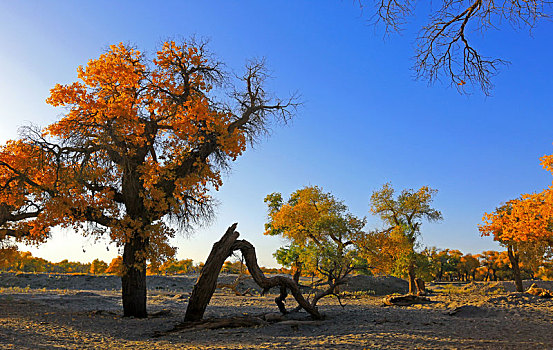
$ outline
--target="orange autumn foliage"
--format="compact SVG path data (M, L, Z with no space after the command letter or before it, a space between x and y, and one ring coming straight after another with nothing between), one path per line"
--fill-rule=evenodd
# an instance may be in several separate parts
M553 239L553 233L551 226L553 219L553 194L550 189L536 194L523 194L521 198L509 201L492 213L485 213L483 219L484 223L479 225L479 229L483 236L487 236L492 235L495 240L502 242L533 242Z
M106 274L112 274L116 275L121 276L123 271L123 260L121 256L117 256L117 257L112 259L112 260L108 266L105 271Z
M243 77L237 77L238 86L228 91L229 98L220 100L222 91L213 92L214 86L225 87L232 84L221 70L221 64L213 59L203 43L185 42L178 44L172 41L164 43L151 61L135 48L122 44L114 45L104 54L77 69L79 81L65 85L57 84L46 102L55 107L62 107L67 111L61 119L43 129L27 128L21 140L9 142L0 149L0 240L7 237L43 239L48 236L50 227L62 225L93 235L108 234L123 250L123 302L126 316L145 317L145 273L147 260L165 261L176 253L168 240L175 235L175 228L168 225L169 220L177 221L183 227L200 222L211 215L211 190L217 190L222 184L221 171L245 151L247 141L254 141L275 120L287 121L295 107L294 96L286 101L271 97L264 89L265 71L263 62L253 61L248 64ZM141 306L136 311L133 305L140 299Z
M391 229L387 230L378 230L370 231L366 233L358 235L355 239L356 246L358 247L360 254L367 262L372 272L376 274L400 274L401 271L398 271L398 262L410 251L412 247L407 237L397 229Z

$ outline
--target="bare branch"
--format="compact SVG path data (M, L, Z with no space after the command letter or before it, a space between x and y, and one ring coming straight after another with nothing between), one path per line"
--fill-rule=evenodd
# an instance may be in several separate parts
M252 60L247 64L245 74L240 78L245 85L244 91L240 91L235 90L232 95L240 110L240 115L229 125L228 130L231 133L238 129L245 131L249 138L250 142L254 142L256 137L269 131L271 122L278 121L285 123L290 120L295 110L301 105L298 94L293 94L287 99L273 98L265 91L265 83L269 76L265 64L265 60Z
M548 0L505 0L501 2L489 0L466 0L441 0L439 9L431 12L429 23L422 28L417 39L414 69L416 78L426 80L431 84L444 78L461 93L466 93L468 84L475 85L488 96L493 88L492 78L498 73L501 66L510 63L501 59L484 56L469 40L468 35L473 32L479 32L483 33L490 28L497 28L503 19L507 20L513 27L526 27L531 31L535 26L538 20L548 18L552 2ZM408 16L413 15L414 1L410 0L381 0L376 3L376 9L373 18L375 23L382 22L385 26L386 33L400 31ZM359 7L363 8L362 0L358 0Z

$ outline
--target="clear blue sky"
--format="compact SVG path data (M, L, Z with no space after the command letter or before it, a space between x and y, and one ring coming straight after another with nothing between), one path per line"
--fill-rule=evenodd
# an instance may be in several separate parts
M539 191L551 184L552 176L539 166L539 157L552 153L553 61L553 23L543 21L530 37L525 29L516 31L507 26L473 38L482 53L512 61L494 80L496 87L491 98L477 92L467 97L446 85L427 86L425 81L415 81L411 70L417 27L425 20L420 13L402 34L384 38L382 28L369 25L369 11L362 13L353 1L47 1L0 1L0 143L17 136L17 127L30 122L43 126L53 122L64 111L47 106L44 101L55 83L68 83L76 80L76 67L101 54L108 46L119 42L132 43L142 50L152 54L164 39L194 35L211 39L210 48L229 68L239 72L248 58L265 57L274 77L270 88L280 96L298 90L306 101L291 125L275 128L272 135L236 161L221 190L213 195L220 201L215 220L210 226L196 230L190 238L175 239L179 258L193 258L196 262L205 260L212 245L232 222L238 222L241 235L256 245L261 265L276 266L271 255L283 242L277 238L262 236L266 213L263 197L272 192L282 192L285 196L305 185L319 185L345 202L356 216L368 215L370 194L388 180L398 189L428 185L439 190L434 204L444 215L442 223L422 225L422 244L474 253L499 248L490 238L480 238L477 228L484 212L493 210L499 203L527 192ZM64 259L88 261L98 257L108 261L118 253L115 247L66 231L55 233L51 241L39 247L21 248L53 261ZM369 228L378 226L378 220L369 216Z

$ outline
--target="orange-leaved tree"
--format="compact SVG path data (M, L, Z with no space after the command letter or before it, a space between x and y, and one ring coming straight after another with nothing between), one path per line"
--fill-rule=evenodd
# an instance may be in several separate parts
M114 257L105 271L106 274L112 274L116 275L121 276L123 271L123 259L120 255L115 258Z
M543 255L547 246L553 245L553 192L548 189L540 193L524 194L518 199L508 201L491 213L485 213L483 217L483 224L478 225L482 236L491 236L507 248L507 252L512 269L517 291L522 292L523 288L520 268L521 258L529 263L538 254Z
M123 248L122 295L125 316L146 317L146 263L148 259L165 259L174 255L174 248L167 243L176 230L167 223L172 219L185 227L200 222L211 213L210 189L218 189L222 182L220 171L242 154L248 144L267 131L270 123L277 120L287 121L296 105L294 97L284 100L270 97L264 88L267 76L263 61L252 61L246 66L245 73L233 82L206 48L205 44L191 41L179 43L170 41L163 44L151 61L135 48L122 44L114 45L97 59L90 60L86 67L78 67L78 82L53 87L47 102L53 106L64 107L67 112L60 120L43 129L27 128L20 140L8 142L0 151L0 228L3 235L35 237L47 237L50 227L59 225L82 229L86 232L106 233Z
M99 259L96 259L92 261L90 265L90 271L88 271L92 274L100 274L105 273L108 267L107 263Z

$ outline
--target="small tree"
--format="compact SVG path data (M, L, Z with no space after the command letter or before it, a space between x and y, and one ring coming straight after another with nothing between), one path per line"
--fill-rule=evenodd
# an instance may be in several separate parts
M386 183L380 190L373 192L371 199L371 212L379 216L389 228L387 232L392 232L403 237L407 241L406 250L400 255L399 259L404 262L409 280L409 293L416 293L415 277L416 259L415 247L420 231L420 227L424 219L431 221L437 221L442 219L441 213L431 207L433 197L437 191L426 186L422 187L418 191L408 190L404 190L395 197L395 192L390 183Z
M107 263L99 259L96 259L92 261L90 268L90 273L93 274L100 274L105 273L108 267Z
M474 256L470 254L466 254L461 257L459 262L458 268L462 277L462 280L468 281L472 279L474 282L477 269L480 267L480 263L478 259Z
M105 272L105 273L109 274L113 274L118 276L122 276L124 266L123 265L123 258L120 256L115 257L117 258L113 258L111 262Z
M497 272L499 269L499 252L491 250L493 251L485 251L480 254L479 257L481 264L486 270L486 273L484 279L487 281L497 281Z
M544 248L553 244L553 233L552 228L553 218L552 193L548 190L536 194L526 194L515 200L510 200L490 214L485 213L483 219L484 223L478 226L483 236L488 236L492 235L494 239L507 248L507 254L510 262L517 290L523 292L522 279L520 265L525 262L530 266L535 259L543 260Z
M314 296L312 303L314 307L319 299L327 295L336 293L336 287L345 282L345 278L355 269L355 263L354 237L360 233L365 224L365 218L360 219L350 214L345 204L316 186L309 186L293 192L285 204L280 193L269 194L265 199L269 209L269 214L265 234L270 235L279 235L289 240L291 244L282 251L283 259L298 270L312 271L322 278L328 286L328 288Z

